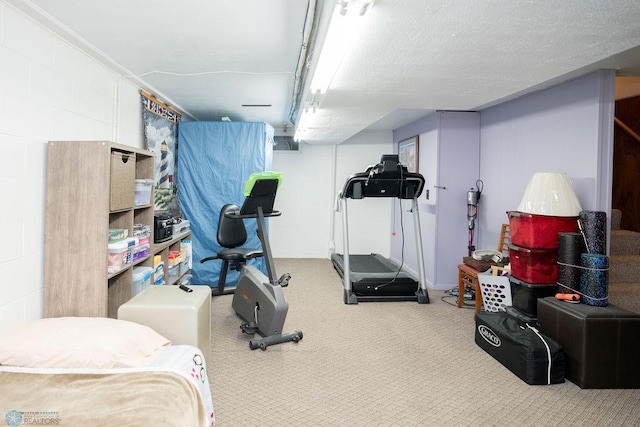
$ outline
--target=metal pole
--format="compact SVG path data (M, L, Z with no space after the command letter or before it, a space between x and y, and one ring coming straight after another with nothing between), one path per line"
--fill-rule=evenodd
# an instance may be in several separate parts
M350 269L349 245L348 226L347 203L346 198L340 198L341 210L342 210L343 232L343 253L344 251L343 260L344 270L343 275L344 287L345 291L349 293L351 292Z
M422 235L421 230L417 197L412 198L412 206L415 236L419 275L419 280L418 303L428 303L429 301L428 293L426 283L426 274L423 254Z

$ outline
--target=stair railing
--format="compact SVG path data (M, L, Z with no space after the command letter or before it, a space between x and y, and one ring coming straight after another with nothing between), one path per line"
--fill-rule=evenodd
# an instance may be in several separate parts
M639 135L632 129L621 120L616 117L614 117L614 123L621 127L624 131L638 142L640 143L640 135Z

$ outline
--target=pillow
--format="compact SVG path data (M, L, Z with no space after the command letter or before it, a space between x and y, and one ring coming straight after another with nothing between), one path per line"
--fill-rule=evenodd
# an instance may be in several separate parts
M101 368L144 367L152 363L158 353L172 344L169 340L146 326L127 321L108 318L86 317L63 317L41 319L21 324L9 332L0 334L0 365L40 368Z

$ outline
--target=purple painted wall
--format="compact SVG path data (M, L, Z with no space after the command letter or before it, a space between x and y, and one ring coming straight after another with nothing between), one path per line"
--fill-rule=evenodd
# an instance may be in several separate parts
M613 70L600 70L543 90L481 111L479 129L480 135L479 176L484 185L477 220L476 249L495 249L501 224L509 221L505 211L516 210L529 179L535 172L564 172L569 175L584 209L610 212L611 200L615 74ZM436 270L427 273L430 288L449 289L457 280L455 264L432 263L437 252L452 252L451 244L459 247L459 263L467 252L467 246L425 232L424 228L433 226L422 210L436 212L422 197L420 202L423 227L423 240L425 247L432 247L429 251L425 250L425 263ZM393 132L394 143L413 135L425 134L425 141L433 129L434 117L429 116ZM407 255L407 250L413 251L413 246L405 246L405 264L411 271L418 271L414 253ZM426 176L430 173L426 158L420 157L420 172ZM454 168L459 167L454 159L448 159L446 164L438 163L437 168ZM400 259L399 246L392 241L391 258ZM462 198L459 210L466 216L466 202ZM392 221L397 221L397 215L392 215Z

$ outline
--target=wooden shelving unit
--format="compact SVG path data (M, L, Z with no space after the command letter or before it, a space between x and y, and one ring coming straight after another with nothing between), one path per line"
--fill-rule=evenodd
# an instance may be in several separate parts
M167 285L172 285L176 284L183 275L179 275L178 279L172 280L169 279L168 265L168 256L169 252L174 251L179 251L181 247L181 241L184 239L190 238L191 234L190 230L185 232L179 233L173 236L171 240L161 243L153 244L152 249L153 255L161 255L164 262L164 277Z
M45 221L45 296L44 317L79 316L116 317L118 307L132 297L132 266L137 265L152 267L154 255L161 254L167 266L168 250L179 250L181 240L190 236L190 231L179 234L169 241L152 245L148 256L139 260L115 273L108 273L108 230L112 228L125 229L133 236L133 224L143 223L151 226L153 240L154 204L134 206L135 179L154 179L154 156L152 152L106 141L51 141L48 145L46 210Z

